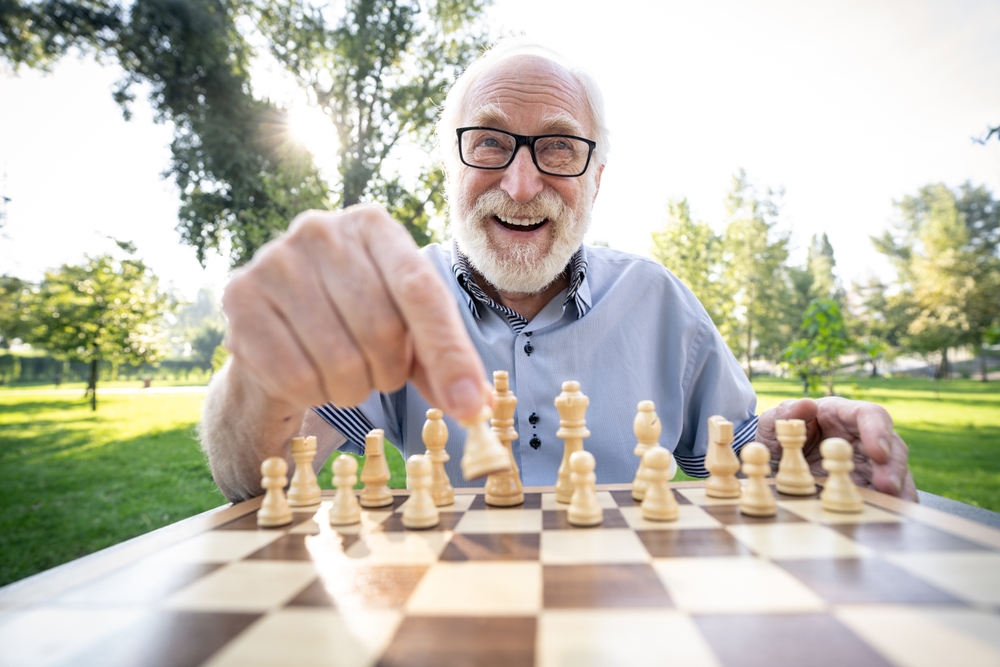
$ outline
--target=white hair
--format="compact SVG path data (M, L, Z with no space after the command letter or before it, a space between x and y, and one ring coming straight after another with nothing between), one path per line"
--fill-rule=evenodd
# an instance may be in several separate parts
M594 136L588 137L597 143L592 159L592 168L599 168L606 164L609 147L609 132L607 127L603 96L595 79L587 72L570 64L557 53L524 38L512 38L500 41L487 50L463 72L448 92L436 128L439 150L447 169L453 174L459 163L456 131L459 125L466 95L476 81L505 59L522 55L540 56L567 70L581 86L588 103Z

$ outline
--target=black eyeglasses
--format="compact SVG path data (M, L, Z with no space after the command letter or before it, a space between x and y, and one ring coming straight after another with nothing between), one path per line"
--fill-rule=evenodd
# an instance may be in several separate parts
M593 151L597 145L594 141L577 136L558 134L535 136L524 136L486 127L467 127L457 129L460 158L465 165L478 169L497 170L505 168L512 163L518 149L522 146L528 146L533 161L538 170L545 174L564 177L578 177L586 172Z

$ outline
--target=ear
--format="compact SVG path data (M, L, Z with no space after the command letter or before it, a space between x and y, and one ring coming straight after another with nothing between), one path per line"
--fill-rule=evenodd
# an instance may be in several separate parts
M595 189L594 196L592 202L596 201L597 195L599 191L601 182L601 178L605 165L601 165L597 170L595 177Z

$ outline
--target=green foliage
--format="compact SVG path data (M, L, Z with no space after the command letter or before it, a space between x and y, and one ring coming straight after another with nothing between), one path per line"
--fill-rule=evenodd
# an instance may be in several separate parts
M819 360L820 369L827 375L827 395L834 395L833 379L835 370L840 367L840 358L851 348L851 340L848 334L839 304L831 299L816 299L810 305L803 317L802 330Z
M25 307L31 297L31 283L16 277L4 275L0 275L0 347L8 348L13 339L23 339L30 329L29 310Z
M223 345L219 344L214 350L211 359L211 367L213 372L219 372L231 355L227 348Z
M785 368L803 383L803 396L818 392L821 375L821 360L810 340L806 339L800 339L791 343L784 352L782 363Z
M99 0L44 0L37 2L18 0L0 0L0 51L16 68L22 65L46 70L71 48L103 50L113 43L121 22L119 3Z
M191 341L192 351L192 357L201 367L207 369L212 367L216 349L221 346L225 335L225 328L217 324L211 323L205 323L195 332Z

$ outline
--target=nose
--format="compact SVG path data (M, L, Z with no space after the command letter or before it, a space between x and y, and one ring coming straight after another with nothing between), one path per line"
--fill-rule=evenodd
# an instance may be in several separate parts
M501 189L505 192L517 203L526 203L531 200L543 189L544 185L541 176L533 161L528 146L520 146L511 164L506 167L500 185Z

